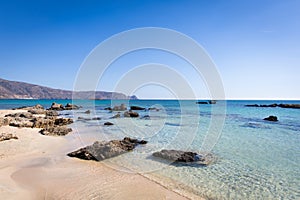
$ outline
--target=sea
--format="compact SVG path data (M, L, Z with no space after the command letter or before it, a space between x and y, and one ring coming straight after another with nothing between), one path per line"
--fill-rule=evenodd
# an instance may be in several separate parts
M110 167L129 173L138 173L182 194L188 191L191 194L209 199L300 199L300 109L292 109L276 107L246 107L247 104L268 104L279 103L300 104L300 101L274 100L238 100L218 101L214 104L196 104L197 100L63 100L0 100L0 109L8 109L39 104L47 108L54 102L63 104L72 103L83 107L78 110L61 112L61 116L74 118L75 123L71 125L74 131L65 137L70 141L70 151L88 145L98 140L105 140L120 139L127 137L147 140L148 144L139 146L131 152L101 162ZM152 153L163 149L172 149L205 153L212 153L216 158L214 162L209 165L205 166L194 163L173 163L154 158ZM124 103L128 107L136 105L147 109L138 111L139 118L111 118L119 112L104 109ZM266 121L262 119L272 115L278 117L278 122ZM102 118L95 120L78 120L78 116L89 119L96 117ZM113 122L114 126L104 126L104 122ZM90 114L85 114L87 110L91 110Z

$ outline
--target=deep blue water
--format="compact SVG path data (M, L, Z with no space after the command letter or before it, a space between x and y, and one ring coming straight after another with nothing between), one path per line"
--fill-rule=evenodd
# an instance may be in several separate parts
M268 108L245 107L246 104L299 103L300 101L280 101L276 100L268 101L243 101L239 100L219 101L214 105L197 105L194 100L179 101L175 100L116 100L102 100L90 101L78 100L73 103L83 106L82 110L62 112L77 119L78 116L89 117L102 117L97 121L77 121L72 125L83 144L89 144L96 140L118 139L128 136L148 140L149 142L146 146L138 148L131 153L107 161L108 166L118 165L137 172L149 175L153 174L162 177L167 177L201 196L205 196L214 199L300 199L300 109ZM151 153L164 148L200 151L211 150L218 158L217 162L206 167L202 167L185 165L181 166L158 162L152 159ZM117 112L109 112L103 108L124 103L128 106L135 105L148 108L152 106L160 109L160 111L138 111L141 117L136 119L126 118L110 119ZM71 100L0 100L0 109L6 109L34 105L38 103L46 107L50 106L53 101L64 104L73 102ZM262 119L271 115L278 116L279 122L269 122ZM102 124L107 121L114 122L114 126L106 127ZM89 115L82 113L88 109L92 111ZM150 118L142 119L148 114ZM73 136L65 136L71 140Z

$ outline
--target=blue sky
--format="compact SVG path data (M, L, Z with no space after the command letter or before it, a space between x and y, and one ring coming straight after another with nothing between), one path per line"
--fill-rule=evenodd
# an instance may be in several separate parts
M191 37L204 47L215 63L222 78L227 98L278 99L300 99L299 84L300 86L300 0L216 0L178 1L174 0L154 1L62 1L16 1L0 1L0 77L5 79L23 81L56 88L72 89L77 73L82 62L92 49L101 42L114 34L134 28L145 27L161 27L173 29ZM158 62L170 65L186 77L197 94L199 98L208 96L203 85L197 80L189 66L176 58L172 59L164 53L145 51L122 58L112 66L110 74L105 75L99 84L99 90L113 90L114 84L122 74L139 64L150 62ZM135 93L141 98L169 98L170 94L163 89L156 86L148 86Z

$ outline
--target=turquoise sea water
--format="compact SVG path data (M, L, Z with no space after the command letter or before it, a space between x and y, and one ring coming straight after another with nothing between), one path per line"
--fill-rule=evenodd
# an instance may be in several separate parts
M75 131L74 135L65 136L70 140L70 149L72 149L72 140L81 140L82 145L88 145L97 140L121 139L126 136L149 140L149 144L137 148L133 152L116 157L104 162L110 166L120 165L126 170L148 175L154 174L160 177L166 177L170 180L198 195L213 199L300 199L300 109L244 107L248 104L300 103L300 101L219 101L214 105L196 105L196 101L156 100L134 100L126 101L118 100L112 101L108 100L82 101L73 102L84 107L80 110L62 112L67 117L101 117L101 120L93 121L76 121L72 126ZM158 161L151 156L153 152L166 148L199 151L207 150L207 147L213 147L211 151L218 157L217 162L206 167L194 165L188 165L174 164ZM109 119L118 112L109 112L103 108L122 104L146 107L153 107L160 108L160 111L139 111L140 118L131 118ZM8 109L21 106L34 105L38 103L48 108L54 100L0 100L0 109ZM275 114L279 120L278 122L269 122L261 119ZM107 127L102 124L107 121L111 121L116 125ZM66 104L72 100L55 100L55 102ZM83 114L86 109L92 110L91 114ZM150 118L141 118L148 114ZM222 122L224 118L224 124L217 124ZM217 122L216 126L212 120Z

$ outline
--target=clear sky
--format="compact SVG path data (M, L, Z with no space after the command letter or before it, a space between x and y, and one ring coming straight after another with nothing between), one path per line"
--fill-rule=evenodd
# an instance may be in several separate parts
M84 1L29 0L25 1L3 0L0 5L0 77L5 79L23 81L61 89L72 89L77 72L84 59L95 46L112 35L129 29L141 27L161 27L173 29L183 33L191 37L204 47L215 63L222 78L227 98L255 98L300 99L300 0L184 0L180 1L172 0ZM157 62L170 65L186 77L197 94L199 98L206 97L203 87L199 85L193 72L184 62L167 54L155 51L145 51L130 55L119 60L111 68L111 73L104 76L99 85L99 90L112 90L114 84L123 73L144 62ZM170 94L157 86L146 86L135 93L141 98L169 98Z

